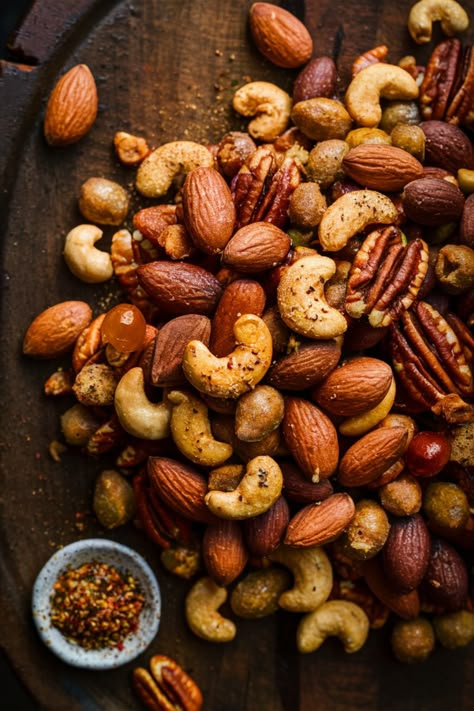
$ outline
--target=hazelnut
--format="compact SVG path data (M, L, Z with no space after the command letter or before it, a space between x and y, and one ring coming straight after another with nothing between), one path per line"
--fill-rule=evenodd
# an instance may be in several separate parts
M85 446L90 438L99 427L100 422L90 409L79 403L78 402L61 415L60 421L63 434L68 445L77 446Z
M383 547L389 534L390 526L387 515L381 506L375 501L368 499L362 499L356 505L356 510L354 516L342 537L345 552L350 557L359 560L365 560L374 557Z
M79 198L79 209L84 218L93 223L109 225L119 225L124 221L128 211L129 203L129 196L125 189L116 182L107 179L94 177L88 179L81 187Z
M451 482L437 481L429 483L424 493L423 500L423 510L430 522L443 528L454 529L461 529L465 527L470 515L470 511L468 499L464 491L456 484Z
M401 148L411 154L421 162L424 162L425 146L425 135L422 129L416 125L398 123L392 130L390 134L393 146Z
M422 503L422 489L417 479L413 476L403 472L397 479L380 487L378 491L382 507L387 511L397 516L406 516L415 514L420 510Z
M460 610L455 612L439 615L433 619L433 624L436 636L441 645L449 649L453 649L465 646L474 640L474 612L466 610Z
M378 427L397 427L402 426L406 428L408 435L407 442L407 446L408 446L417 430L417 426L413 418L407 415L396 413L390 413L379 423Z
M439 250L435 266L435 271L437 279L441 287L449 294L460 294L468 291L474 287L474 250L466 245L459 245L447 244Z
M382 112L382 117L378 127L389 134L398 123L409 124L418 124L421 119L419 107L415 101L392 101L387 103Z
M405 663L413 663L425 661L433 650L435 643L435 636L433 628L431 624L427 619L421 617L411 620L400 620L396 622L391 635L391 642L393 653L398 660Z
M309 179L319 184L322 189L327 188L337 180L341 180L345 175L342 166L343 159L349 150L349 146L344 140L338 139L329 139L320 142L311 150L306 167Z
M326 198L322 195L320 187L316 182L308 182L299 184L291 195L289 207L289 215L291 222L302 228L313 228L318 225L327 207Z

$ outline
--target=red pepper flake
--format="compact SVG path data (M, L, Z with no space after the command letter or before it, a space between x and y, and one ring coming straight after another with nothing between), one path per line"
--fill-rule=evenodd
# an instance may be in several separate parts
M92 561L73 569L69 569L59 576L53 587L51 622L70 642L90 650L110 647L122 650L124 639L138 628L139 616L144 604L145 598L136 579L128 573L123 574L112 566L102 562Z

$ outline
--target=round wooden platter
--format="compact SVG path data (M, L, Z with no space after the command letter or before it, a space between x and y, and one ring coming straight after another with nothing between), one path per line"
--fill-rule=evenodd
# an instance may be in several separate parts
M72 402L45 398L42 383L61 363L30 361L21 355L22 338L33 317L46 307L66 299L85 299L98 314L114 301L115 285L87 286L71 276L62 259L63 236L81 220L76 204L80 184L91 175L111 178L132 189L134 173L117 164L111 142L117 129L143 135L155 146L175 138L215 143L227 130L246 127L229 106L234 89L249 79L273 81L289 91L297 72L276 69L261 57L251 43L247 21L250 0L207 0L44 0L34 3L10 47L19 63L3 62L1 78L0 153L4 161L1 190L3 293L2 305L1 452L1 641L14 667L40 707L53 711L128 711L142 708L131 688L132 664L118 670L98 673L69 668L52 655L38 639L30 615L31 588L38 571L57 547L84 537L107 536L138 549L154 567L163 591L162 624L153 645L136 663L144 665L154 652L171 655L193 676L203 691L207 711L322 711L471 708L474 691L474 657L463 650L449 653L439 648L427 663L413 667L396 664L389 649L389 625L372 636L361 652L346 656L338 640L330 638L317 654L298 655L294 644L297 616L283 613L260 621L239 620L236 640L221 646L200 641L186 628L182 604L188 584L163 572L157 550L131 525L110 534L98 526L90 510L93 481L105 463L68 451L57 463L48 455L49 442L60 437L59 416ZM387 0L292 0L284 5L305 21L314 39L316 57L327 53L337 61L343 85L348 79L352 62L361 53L383 42L389 46L389 62L411 53L424 60L431 47L417 48L408 36L406 21L411 2ZM91 132L77 144L64 149L50 149L41 136L45 101L59 76L81 61L90 66L98 84L100 112ZM474 15L474 1L463 3ZM105 244L112 233L105 229Z

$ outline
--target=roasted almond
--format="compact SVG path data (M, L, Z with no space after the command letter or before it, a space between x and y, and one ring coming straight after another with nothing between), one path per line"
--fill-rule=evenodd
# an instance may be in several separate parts
M192 240L200 250L208 254L216 254L221 252L231 237L236 219L236 212L230 189L221 174L213 168L205 167L198 167L188 173L184 183L182 192L184 221Z
M32 357L46 359L59 357L73 349L77 339L92 320L92 311L87 303L80 301L64 301L51 306L36 316L29 326L25 334L23 342L23 353Z
M211 322L211 333L209 347L212 353L218 357L223 357L233 351L236 344L233 329L236 320L244 313L251 313L262 316L266 300L264 289L257 281L250 279L238 279L229 283L224 289Z
M245 273L255 273L270 269L282 263L287 256L291 246L291 241L288 235L279 228L268 222L254 222L239 229L232 237L227 244L222 255L223 264Z
M258 556L267 556L277 548L281 541L285 533L290 518L289 507L285 498L282 496L264 513L243 521L244 537L248 548L253 555Z
M154 244L162 246L160 238L164 230L169 226L177 224L176 205L166 204L161 204L144 208L136 212L133 216L133 227Z
M458 170L464 168L472 169L474 165L474 152L472 142L463 130L454 124L436 120L430 120L419 123L425 135L425 165L443 168L451 174L456 175Z
M419 614L420 610L420 601L418 591L415 589L409 592L403 593L396 590L387 578L382 565L381 554L364 562L363 571L365 580L373 595L377 598L393 612L400 617L407 620L416 618Z
M186 314L170 320L160 328L155 339L150 369L151 381L154 386L161 387L172 387L188 384L181 367L184 349L188 342L194 339L200 340L208 346L211 327L210 321L206 316L197 314Z
M47 103L44 124L44 134L49 146L65 146L79 141L91 128L96 118L98 107L98 98L95 80L88 66L84 64L77 64L59 79L52 92Z
M333 487L330 479L325 479L317 483L310 482L292 462L286 460L279 463L282 471L284 483L283 484L283 492L286 498L291 501L308 504L321 501L329 497L333 492Z
M137 270L138 281L150 298L155 304L171 314L203 314L208 315L213 312L222 293L222 288L220 283L214 275L200 266L180 261L175 262L159 261L154 261L139 266Z
M352 519L355 513L355 503L348 493L335 493L319 503L308 504L295 514L289 523L284 541L285 544L294 547L308 547L318 545L324 545L338 538Z
M456 185L441 178L422 178L412 181L405 185L402 195L402 203L405 214L411 220L425 226L436 226L458 221L462 216L465 199L461 191Z
M322 381L336 366L339 361L341 353L341 346L339 341L335 339L318 341L318 342L302 339L302 343L294 351L287 355L283 355L274 362L267 374L266 381L273 386L283 390L303 390L314 386Z
M399 191L410 181L422 177L423 173L423 166L416 158L406 151L398 147L386 144L373 144L365 143L351 149L343 159L343 170L350 178L365 188L386 192Z
M430 554L430 535L424 520L420 514L415 514L411 516L398 517L393 520L387 540L383 549L383 565L387 577L396 589L402 592L407 592L419 586L427 570Z
M391 367L380 359L362 356L353 358L332 370L323 382L312 395L320 407L332 414L347 417L358 415L375 407L385 396L389 390L393 375Z
M283 421L283 433L285 441L297 464L308 479L315 483L328 478L335 472L338 463L339 451L337 432L332 422L317 406L302 398L288 397L285 402L285 413Z
M283 8L270 3L258 2L250 6L249 19L251 32L254 42L261 53L270 61L277 66L285 68L295 68L303 65L310 59L313 51L313 41L305 25L295 16Z
M207 526L202 541L202 552L204 564L209 575L218 585L226 586L233 582L244 569L248 559L248 552L245 545L241 523L242 522L222 519L215 523Z
M207 480L202 474L190 465L170 458L151 456L148 460L147 468L151 486L156 489L159 496L167 506L182 516L192 521L207 523L216 523L218 519L210 512L205 503L204 498L208 490Z
M455 548L449 543L436 537L432 542L430 555L427 570L422 585L423 590L434 604L439 605L448 611L453 611L461 609L465 606L468 597L469 579L466 564Z
M395 463L405 451L408 438L408 433L406 427L399 426L395 427L381 427L368 433L355 442L345 453L340 462L338 473L338 480L342 486L362 486L374 481Z

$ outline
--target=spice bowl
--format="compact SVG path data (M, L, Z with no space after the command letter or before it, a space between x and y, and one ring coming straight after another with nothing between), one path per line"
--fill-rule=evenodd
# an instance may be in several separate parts
M156 635L159 627L161 611L161 596L159 586L153 571L143 557L131 548L107 539L87 539L72 543L57 551L46 563L39 573L34 583L32 597L32 608L33 618L40 637L49 649L63 661L73 666L89 669L103 670L116 668L133 660L148 647ZM117 579L133 581L133 585L143 598L141 609L137 612L138 622L135 628L116 645L92 648L96 641L88 628L90 637L88 643L83 639L72 640L53 623L53 614L57 616L57 609L53 607L54 585L61 579L84 566L83 570L87 570L94 564L101 564L111 575L118 574ZM113 603L106 596L113 591L112 587L109 592L104 592L104 605ZM138 594L129 591L127 599L134 599ZM93 580L104 580L99 576ZM70 581L72 590L75 583Z

